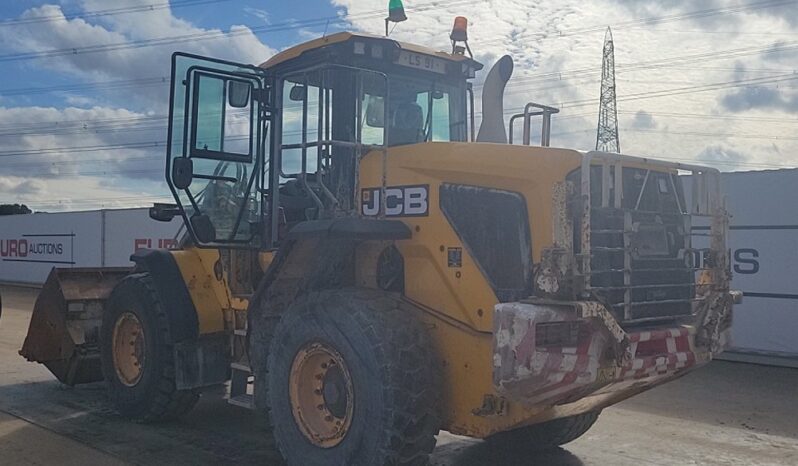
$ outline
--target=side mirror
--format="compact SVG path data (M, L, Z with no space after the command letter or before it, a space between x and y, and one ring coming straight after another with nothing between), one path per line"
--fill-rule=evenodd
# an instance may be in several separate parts
M159 203L155 203L149 210L149 217L154 220L161 222L170 222L174 217L180 213L178 206L174 204Z
M305 100L307 95L307 88L302 85L294 85L291 89L289 95L290 100L296 102Z
M377 96L369 96L369 101L366 110L366 122L368 126L378 128L384 128L385 124L384 118L385 114L385 102L383 97Z
M252 83L232 80L228 82L228 102L231 107L236 108L244 108L248 106L250 102L250 96L252 85L250 84Z
M173 183L177 189L185 189L189 187L193 178L193 162L191 158L185 157L177 157L172 160L172 179Z
M216 239L216 233L215 228L209 216L205 214L195 214L190 217L191 227L200 243L213 243Z

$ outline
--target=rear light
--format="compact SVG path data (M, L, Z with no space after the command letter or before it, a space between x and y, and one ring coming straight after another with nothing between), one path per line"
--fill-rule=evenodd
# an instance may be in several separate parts
M537 347L578 347L582 325L580 321L561 321L559 322L545 322L536 324L535 339L535 343Z

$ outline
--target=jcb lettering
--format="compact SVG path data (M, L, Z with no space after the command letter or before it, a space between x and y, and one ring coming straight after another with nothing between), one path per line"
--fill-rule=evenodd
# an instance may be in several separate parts
M428 215L429 205L428 195L429 189L428 185L417 185L415 186L399 186L386 188L385 193L385 215L389 217L395 217L424 216ZM378 216L381 212L381 188L364 188L361 193L361 211L364 216Z

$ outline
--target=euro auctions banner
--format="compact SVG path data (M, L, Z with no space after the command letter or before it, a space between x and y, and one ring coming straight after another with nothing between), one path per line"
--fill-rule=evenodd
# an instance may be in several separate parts
M137 248L169 248L180 224L179 219L169 223L160 223L149 219L146 209L115 210L0 216L0 282L42 284L53 267L85 267L126 266L130 264L129 257Z
M42 283L52 267L86 267L97 266L100 262L101 214L97 212L89 212L17 215L0 217L0 281L31 283Z
M63 234L27 234L20 238L0 239L0 256L4 261L15 262L42 262L53 263L74 264L74 255L72 250L74 233L65 233Z

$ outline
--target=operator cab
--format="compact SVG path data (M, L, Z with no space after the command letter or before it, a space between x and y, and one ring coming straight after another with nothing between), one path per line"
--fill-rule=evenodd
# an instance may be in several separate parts
M339 133L351 142L359 141L365 144L391 146L431 141L466 141L468 136L467 97L470 87L467 81L483 66L465 56L445 53L380 37L360 34L340 33L285 50L260 66L275 73L277 89L282 91L283 131L302 120L301 99L304 95L297 89L308 87L308 109L312 123L320 123L314 114L324 107L333 107L337 109L341 119L359 121L349 134ZM327 101L316 98L316 93L322 96L326 93L343 94L340 98ZM314 127L308 127L309 136L316 136ZM334 119L329 122L334 128L339 122ZM295 134L301 131L293 128ZM301 105L291 105L298 101Z
M301 222L356 215L359 162L368 152L381 151L387 156L390 147L434 141L466 141L474 139L473 98L469 81L483 66L462 53L444 53L382 37L344 32L331 35L285 50L258 67L178 53L173 56L167 172L167 180L177 202L176 208L156 207L150 212L154 219L167 219L182 213L190 237L197 246L215 247L274 248L292 227Z

